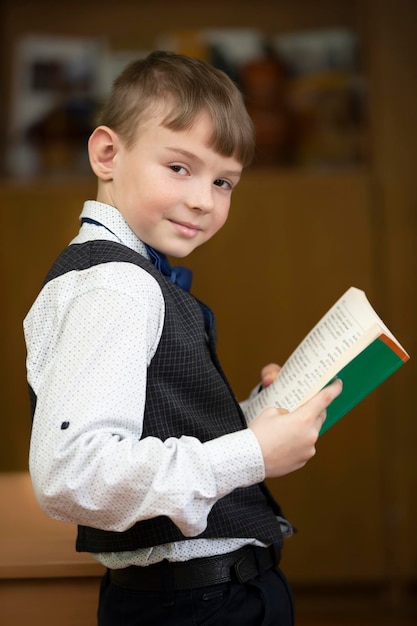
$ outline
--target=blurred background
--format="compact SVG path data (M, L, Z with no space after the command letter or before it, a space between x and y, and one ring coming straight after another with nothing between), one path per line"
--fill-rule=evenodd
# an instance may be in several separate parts
M285 546L284 567L298 597L300 615L323 623L372 624L376 616L379 623L417 623L417 536L415 532L417 477L416 468L417 418L415 404L416 365L417 123L417 3L413 0L236 0L207 2L154 0L63 0L54 4L41 0L3 0L0 6L1 87L0 134L0 173L2 318L0 473L4 477L26 472L30 430L22 322L52 261L78 230L78 218L84 200L94 198L95 184L88 167L85 144L94 125L95 115L119 70L129 61L160 47L201 57L227 72L241 87L258 134L256 159L235 192L230 219L221 233L187 260L194 273L194 293L213 307L218 323L220 357L238 397L243 399L258 380L262 365L273 360L282 363L307 332L350 285L363 289L378 312L411 355L410 362L321 438L314 458L304 469L269 484L299 532Z

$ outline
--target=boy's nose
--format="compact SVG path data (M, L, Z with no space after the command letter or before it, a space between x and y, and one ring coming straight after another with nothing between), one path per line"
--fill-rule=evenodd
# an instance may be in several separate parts
M190 192L187 199L188 205L191 209L197 210L203 212L209 212L213 209L214 203L213 187L212 183L208 184L197 183L193 188L189 190Z

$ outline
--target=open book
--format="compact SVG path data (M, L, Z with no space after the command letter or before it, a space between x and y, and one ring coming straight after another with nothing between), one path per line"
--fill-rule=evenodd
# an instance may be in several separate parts
M333 380L339 377L343 382L343 391L331 404L327 410L327 417L320 432L321 435L408 360L409 356L374 310L363 291L351 286L331 308L308 334L284 364L279 375L271 385L261 391L246 404L244 411L249 421L257 416L265 407L272 406L282 408L292 411L305 402Z

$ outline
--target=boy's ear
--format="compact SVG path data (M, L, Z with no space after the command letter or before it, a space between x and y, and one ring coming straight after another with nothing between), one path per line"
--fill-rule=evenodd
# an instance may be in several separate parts
M114 158L117 152L119 144L118 135L107 126L99 126L94 130L89 139L88 146L88 150L90 162L93 171L98 178L104 181L112 181L113 173Z

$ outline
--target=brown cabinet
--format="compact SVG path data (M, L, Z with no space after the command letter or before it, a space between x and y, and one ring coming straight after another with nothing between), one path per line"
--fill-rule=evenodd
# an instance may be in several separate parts
M30 623L34 626L45 626L51 624L93 626L96 622L96 610L99 585L104 568L89 555L75 553L76 528L72 525L53 520L42 513L35 499L29 476L26 472L14 472L0 475L0 494L3 502L0 511L0 620L2 626L14 626Z

